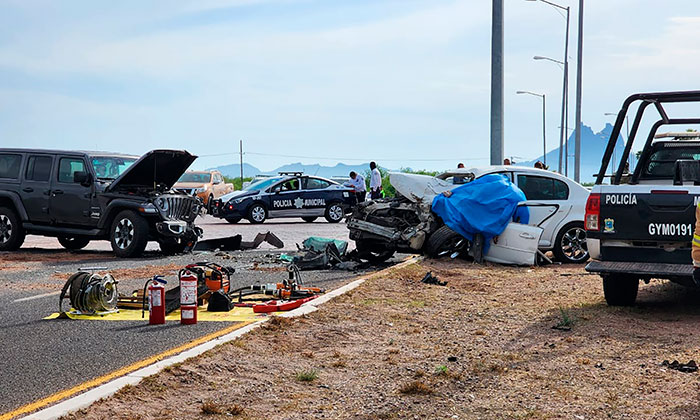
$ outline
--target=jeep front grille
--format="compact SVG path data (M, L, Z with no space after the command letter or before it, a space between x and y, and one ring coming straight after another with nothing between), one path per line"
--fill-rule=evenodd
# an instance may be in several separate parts
M198 204L196 200L190 197L176 197L172 196L164 198L167 203L166 211L165 211L167 219L174 220L179 220L192 221L197 216Z

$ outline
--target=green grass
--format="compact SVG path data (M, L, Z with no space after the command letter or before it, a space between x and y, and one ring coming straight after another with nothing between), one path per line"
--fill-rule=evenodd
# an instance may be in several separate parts
M296 373L295 376L296 380L302 382L311 382L318 378L318 371L314 369L309 369L311 370L303 370Z

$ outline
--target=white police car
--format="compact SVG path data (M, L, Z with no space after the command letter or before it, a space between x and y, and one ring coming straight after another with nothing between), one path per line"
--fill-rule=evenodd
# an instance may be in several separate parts
M258 224L272 218L288 218L299 217L308 222L312 222L322 216L332 223L339 223L357 202L352 188L346 187L328 179L296 173L282 173L278 176L262 179L249 185L240 191L235 191L223 196L214 203L213 215L226 220L231 223L236 223L245 218L251 222Z

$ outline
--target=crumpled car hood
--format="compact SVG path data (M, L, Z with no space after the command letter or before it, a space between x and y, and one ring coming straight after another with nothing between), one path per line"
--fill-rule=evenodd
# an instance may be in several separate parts
M155 189L157 185L163 185L168 189L172 188L177 181L185 172L197 157L184 150L152 150L141 157L128 168L106 188L106 192L114 191L119 188L148 188Z
M447 181L438 179L432 176L416 174L393 172L389 174L390 178L390 182L397 192L409 200L416 203L421 202L432 203L434 197L443 192L459 187L462 184L453 184Z

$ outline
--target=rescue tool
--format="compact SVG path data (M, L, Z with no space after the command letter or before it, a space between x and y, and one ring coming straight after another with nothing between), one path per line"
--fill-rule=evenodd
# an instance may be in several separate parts
M71 307L70 313L81 315L102 315L110 313L118 312L117 305L118 292L117 291L117 281L109 274L101 275L94 272L105 269L101 267L94 267L90 268L80 268L78 272L69 277L61 291L59 299L59 313L65 315L62 306L67 292Z

